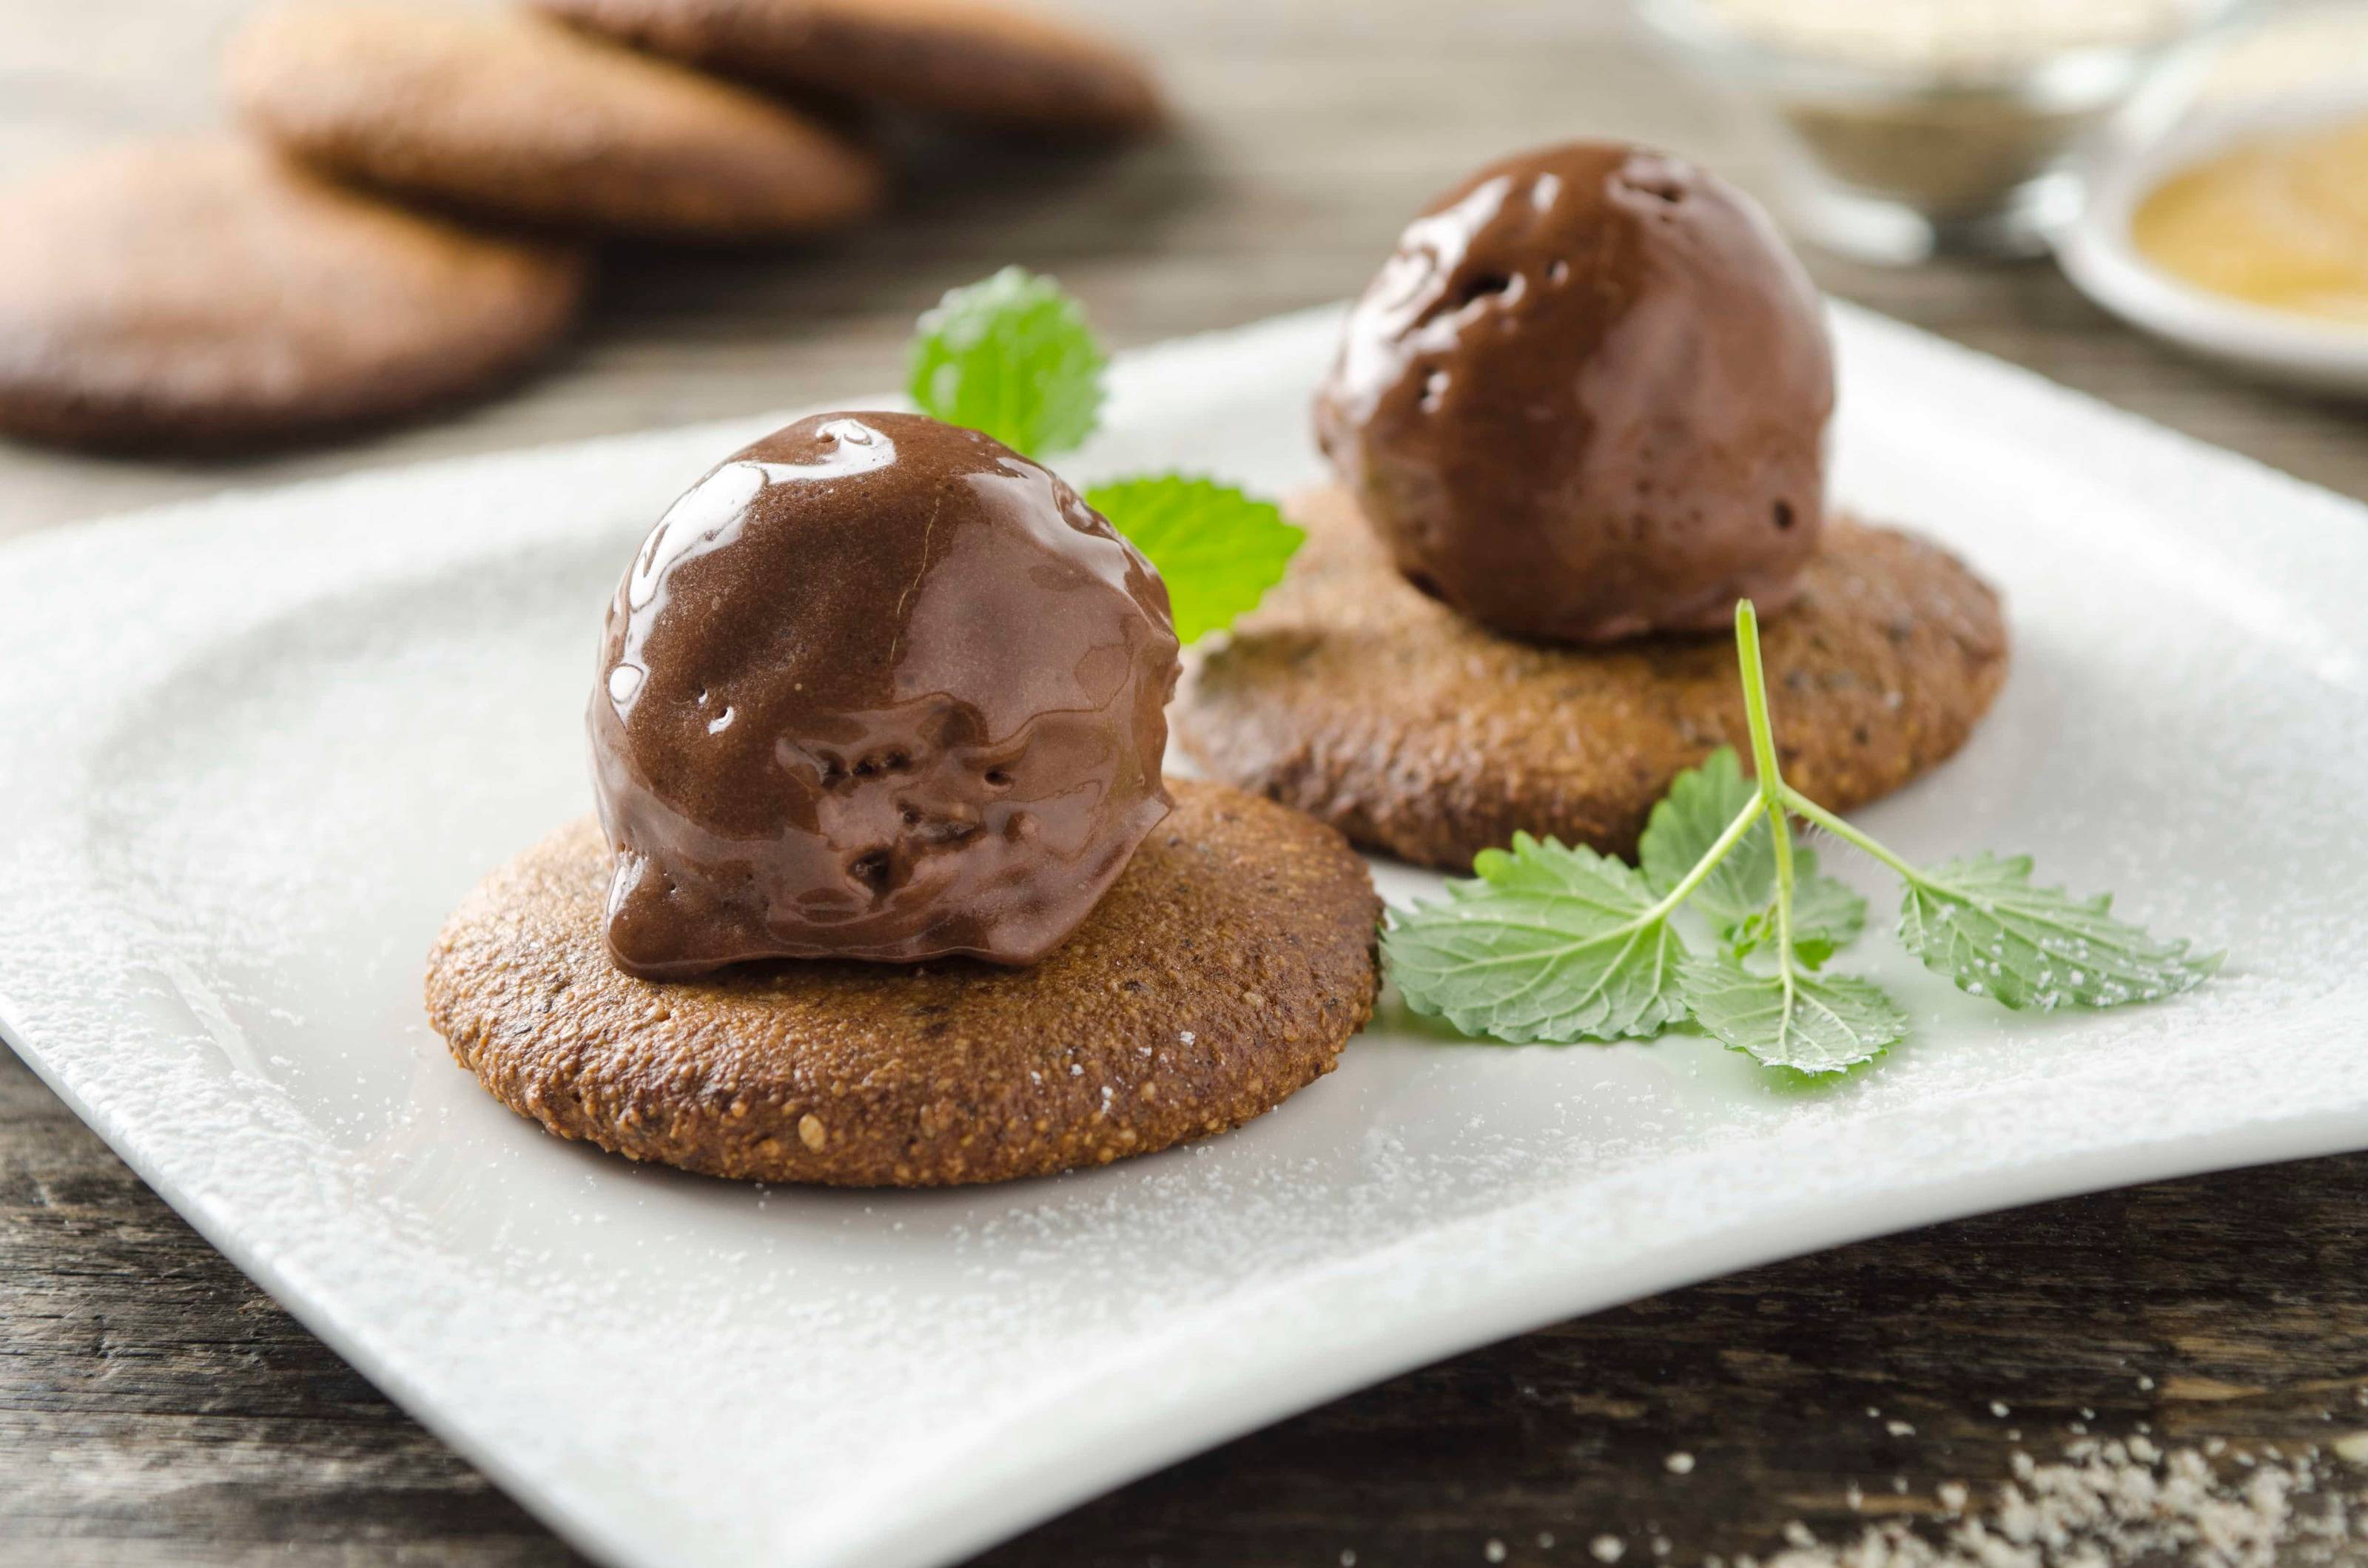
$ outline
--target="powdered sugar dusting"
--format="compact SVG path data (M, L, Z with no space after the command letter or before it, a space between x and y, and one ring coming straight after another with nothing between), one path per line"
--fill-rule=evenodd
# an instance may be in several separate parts
M2124 1439L2083 1439L2068 1445L2060 1460L2043 1464L2015 1454L2012 1479L1999 1483L1981 1512L1938 1529L1896 1520L1867 1527L1855 1539L1824 1543L1797 1521L1785 1530L1789 1547L1759 1563L1748 1556L1735 1559L1736 1568L2103 1568L2150 1562L2175 1562L2185 1568L2282 1568L2356 1562L2368 1548L2368 1485L2309 1446L2294 1452L2237 1453L2217 1463L2203 1449L2187 1446L2165 1451L2141 1435ZM1941 1487L1943 1506L1962 1516L1970 1495L1962 1483Z

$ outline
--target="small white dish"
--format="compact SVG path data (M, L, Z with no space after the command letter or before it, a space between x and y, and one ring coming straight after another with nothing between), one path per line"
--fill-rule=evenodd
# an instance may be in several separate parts
M2126 132L2107 137L2087 159L2088 202L2077 220L2056 237L2057 258L2075 284L2098 303L2127 322L2171 343L2257 378L2321 392L2368 393L2368 328L2248 303L2186 283L2150 263L2131 241L2132 216L2149 192L2180 169L2255 137L2292 131L2368 112L2368 83L2315 88L2301 95L2201 106L2160 135Z
M2027 850L2044 874L2230 958L2219 978L2173 1004L2102 1014L2010 1015L1954 993L1884 935L1896 893L1839 851L1827 858L1880 901L1850 964L1896 988L1916 1033L1876 1070L1804 1093L1699 1036L1604 1048L1454 1045L1389 1004L1333 1074L1249 1127L1203 1144L1046 1181L938 1193L764 1190L632 1165L551 1137L486 1096L425 1025L421 965L437 926L478 877L588 804L581 716L602 606L653 517L720 456L779 422L766 418L356 476L48 532L0 551L0 1034L206 1236L370 1377L587 1553L635 1568L911 1568L950 1562L1119 1483L1338 1393L1494 1338L1753 1263L1950 1216L2170 1175L2368 1145L2368 970L2358 960L2368 819L2368 510L1861 312L1840 309L1837 488L1847 505L1945 541L2007 592L2015 665L1995 712L1955 760L1861 817L1907 855ZM1178 463L1279 492L1315 477L1304 406L1338 341L1333 310L1131 355L1116 367L1109 431L1064 471L1079 480ZM1435 892L1435 875L1376 867L1391 900Z
M2079 207L2080 187L2069 165L2074 149L2136 90L2158 63L2229 24L2248 0L2194 0L2162 14L2130 6L2118 16L2070 9L2052 18L2032 12L1990 17L1980 5L1796 7L1786 21L1720 0L1633 0L1633 12L1649 37L1683 63L1725 85L1763 119L1775 153L1778 207L1792 231L1835 253L1879 265L1913 265L1941 255L2015 258L2045 256L2052 233Z

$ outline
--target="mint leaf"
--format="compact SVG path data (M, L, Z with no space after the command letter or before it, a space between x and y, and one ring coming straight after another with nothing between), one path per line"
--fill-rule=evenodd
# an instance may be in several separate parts
M2218 957L2190 957L2188 941L2159 942L2141 928L2110 915L2110 895L2077 902L2060 889L2032 886L2030 857L2001 858L1985 852L1912 872L1903 903L1898 936L1907 949L1969 994L1991 998L2010 1008L2104 1007L2156 1000L2192 988L2218 968Z
M1757 784L1742 776L1736 750L1723 745L1697 767L1678 774L1665 798L1654 807L1639 846L1639 864L1653 888L1666 894L1689 875L1738 813L1758 796ZM1755 824L1688 900L1740 958L1773 940L1776 868L1772 836L1765 821ZM1815 851L1796 848L1793 927L1795 952L1815 969L1862 931L1866 903L1846 885L1817 873Z
M1810 972L1863 928L1865 901L1816 869L1815 854L1793 844L1792 819L1797 815L1896 870L1907 883L1899 936L1928 967L2011 1007L2108 1006L2164 997L2199 984L2219 963L2111 916L2108 898L2082 902L2030 882L2031 861L1983 854L1921 870L1781 779L1754 608L1747 599L1736 607L1737 654L1759 780L1747 785L1733 750L1724 749L1676 779L1640 839L1638 870L1591 851L1516 835L1511 851L1485 851L1474 859L1475 880L1449 883L1448 899L1394 915L1382 947L1390 973L1415 1011L1445 1017L1463 1032L1514 1042L1652 1036L1690 1015L1716 1038L1770 1065L1807 1074L1834 1074L1872 1059L1907 1035L1908 1017L1884 991L1862 979ZM1728 949L1704 958L1690 954L1667 923L1671 911L1690 899L1718 926ZM1772 973L1745 967L1746 955L1774 946Z
M1106 361L1076 301L1051 279L1009 266L977 284L951 291L920 319L910 358L909 392L917 407L933 417L981 431L1038 460L1080 444L1098 427ZM1164 473L1124 480L1093 488L1084 497L1147 556L1167 585L1178 640L1188 644L1250 610L1277 581L1305 535L1282 520L1276 506L1206 479Z
M1795 873L1792 921L1794 955L1810 969L1818 969L1837 951L1853 942L1863 929L1867 910L1866 900L1837 879L1818 873L1816 852L1803 846L1794 851ZM1739 959L1773 942L1777 930L1772 903L1724 933L1735 955Z
M1305 537L1303 530L1283 521L1277 506L1207 479L1170 474L1129 478L1087 489L1084 498L1147 556L1167 585L1178 641L1189 645L1205 633L1223 630L1253 608L1281 577L1288 562Z
M1076 447L1096 429L1104 395L1101 377L1107 362L1076 301L1052 279L1008 266L979 283L948 291L939 306L921 316L909 363L908 393L923 412L946 422L976 429L1035 459Z
M1715 1038L1769 1065L1813 1074L1837 1073L1872 1059L1907 1036L1908 1017L1894 1000L1873 983L1853 977L1808 975L1791 971L1765 976L1747 971L1731 956L1689 959L1680 971L1684 994L1699 1022Z
M1462 1032L1513 1043L1649 1037L1686 1016L1675 975L1685 950L1644 878L1622 863L1589 850L1516 834L1511 851L1487 850L1474 859L1475 880L1450 882L1448 899L1395 915L1383 943L1391 975L1415 1011L1445 1017Z
M1638 846L1639 865L1650 885L1665 895L1690 873L1746 806L1759 797L1758 787L1741 775L1737 755L1732 746L1721 746L1698 766L1678 774L1664 799L1654 806ZM1768 904L1774 893L1775 872L1771 836L1764 821L1757 824L1692 893L1689 901L1722 936Z

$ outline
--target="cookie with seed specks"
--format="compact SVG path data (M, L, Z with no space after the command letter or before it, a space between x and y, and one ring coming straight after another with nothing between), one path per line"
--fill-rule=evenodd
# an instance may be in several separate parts
M570 251L489 236L338 187L252 142L226 137L135 143L77 161L0 195L0 431L51 443L114 449L226 450L347 429L486 389L518 372L556 343L577 315L586 284L584 258Z
M286 151L340 177L421 200L524 224L656 239L727 242L780 238L840 229L870 214L882 199L883 175L874 155L821 122L761 96L527 13L388 4L384 0L314 1L264 11L233 42L225 62L231 96L249 123Z
M770 85L943 117L1008 131L1103 141L1138 134L1156 127L1164 115L1157 89L1142 63L1122 47L1070 21L988 0L534 0L541 9L576 25L713 71Z
M1723 744L1749 749L1731 636L1656 636L1594 648L1526 643L1485 630L1421 593L1399 575L1345 491L1329 487L1298 498L1288 510L1309 536L1281 585L1190 669L1170 718L1179 746L1212 775L1312 813L1359 844L1421 864L1463 871L1479 849L1507 845L1517 829L1631 858L1648 814L1676 775ZM1836 518L1803 574L1800 598L1761 628L1781 765L1789 781L1832 810L1846 811L1900 788L1955 753L1987 710L2007 675L2009 639L1997 594L1949 552L1907 534Z
M432 950L426 993L431 1023L496 1098L552 1131L639 1159L726 1177L852 1186L939 1186L1002 1180L1103 1164L1229 1130L1263 1113L1335 1065L1343 1045L1368 1019L1376 990L1375 932L1381 908L1363 864L1335 832L1300 814L1219 785L1171 780L1177 806L1078 929L1041 963L1017 970L961 959L914 966L796 960L744 965L694 981L633 980L610 963L600 935L610 850L589 818L564 829L490 877L452 915Z

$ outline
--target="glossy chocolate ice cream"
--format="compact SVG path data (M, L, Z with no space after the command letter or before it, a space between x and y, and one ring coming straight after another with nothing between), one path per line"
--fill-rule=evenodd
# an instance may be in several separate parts
M1012 964L1038 960L1076 926L1170 806L1160 774L1178 651L1165 587L1143 557L1057 477L985 436L910 414L819 415L779 430L724 461L671 506L643 544L611 603L589 722L599 816L616 856L606 911L609 951L629 973L666 979L762 956L915 961L961 953Z
M1585 642L1725 625L1738 597L1751 596L1764 614L1789 599L1823 523L1824 432L1834 401L1833 365L1817 299L1803 270L1759 208L1723 182L1682 161L1621 143L1575 142L1515 156L1479 171L1417 218L1353 312L1336 369L1316 400L1317 434L1327 454L1408 579L1474 619L1512 635Z

